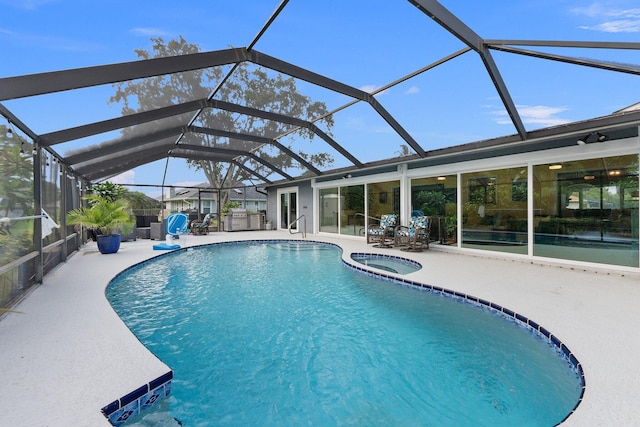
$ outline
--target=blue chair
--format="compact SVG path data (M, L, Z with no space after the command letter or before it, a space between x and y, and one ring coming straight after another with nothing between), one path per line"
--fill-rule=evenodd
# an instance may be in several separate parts
M429 248L430 232L431 223L430 218L423 216L411 216L408 226L397 226L395 229L395 237L394 246L407 246L402 250L410 251L414 251L418 252Z
M398 215L394 214L386 214L381 216L379 225L370 225L367 229L367 243L377 243L377 247L390 247L394 240L394 230L397 223Z
M173 242L174 238L189 233L189 227L188 229L189 220L188 215L181 213L171 213L166 220L166 241L153 246L153 250L171 250L180 248L181 246Z

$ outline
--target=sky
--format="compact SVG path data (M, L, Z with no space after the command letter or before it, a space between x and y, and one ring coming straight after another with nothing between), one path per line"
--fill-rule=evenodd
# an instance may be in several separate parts
M119 0L0 0L4 16L0 24L0 44L3 49L0 78L6 77L137 60L136 49L151 49L151 38L161 37L166 41L182 37L206 51L248 46L279 4L277 0L196 1L186 0L123 1ZM320 2L292 0L254 47L259 51L369 92L373 91L461 49L464 45L405 0L328 0ZM515 130L477 54L470 52L376 95L379 101L425 150L429 150L512 134ZM444 5L484 39L515 39L637 42L640 36L640 4L635 0L586 1L582 0L440 0ZM498 52L492 54L528 131L606 115L640 101L640 77L628 74L615 73ZM116 90L110 85L1 102L36 133L41 134L120 116L122 105L107 102ZM397 156L404 142L370 106L360 103L334 115L335 125L331 131L335 140L364 162ZM110 180L125 184L155 184L188 185L207 181L202 173L188 168L183 160L173 158L136 168ZM547 52L629 64L640 67L640 50L604 50L535 48ZM350 98L298 81L298 90L315 100L322 101L331 110L349 102ZM305 152L329 152L335 156L334 168L349 166L349 162L316 140L282 140ZM117 138L118 134L105 134L52 147L60 153Z

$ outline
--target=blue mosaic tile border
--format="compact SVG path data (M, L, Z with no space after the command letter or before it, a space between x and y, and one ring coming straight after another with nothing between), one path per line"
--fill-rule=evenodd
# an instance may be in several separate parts
M486 309L511 321L513 321L528 329L539 336L555 349L562 358L569 363L575 373L579 376L581 384L581 393L577 403L570 412L558 425L567 420L576 410L582 401L584 396L586 385L585 375L582 367L577 358L561 340L545 328L534 321L520 314L499 305L471 295L436 286L426 284L403 278L389 274L384 274L371 271L363 266L351 264L343 260L344 264L353 269L373 277L385 280L397 284L408 286L459 300Z
M171 392L171 382L173 378L173 370L163 375L103 407L101 411L113 426L118 427L123 426L127 421L154 406L156 403L169 396Z
M421 270L422 266L420 263L410 259L405 258L392 255L374 253L354 252L351 255L351 259L356 260L354 261L365 259L381 259L390 260L414 267Z

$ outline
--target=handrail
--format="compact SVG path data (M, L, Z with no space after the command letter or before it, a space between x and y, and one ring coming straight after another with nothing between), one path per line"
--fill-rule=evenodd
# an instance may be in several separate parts
M373 217L369 216L366 216L364 213L358 212L353 215L354 220L359 216L361 216L365 218L370 222L371 220L380 221L380 218ZM360 233L361 235L365 235L366 234L364 225L363 228L360 229ZM354 234L356 234L356 230L357 224L354 224ZM366 226L366 221L365 224Z
M303 239L306 239L306 215L301 215L301 216L297 218L288 225L288 227L290 234L294 234L300 233L303 235ZM304 228L302 231L298 231L295 233L292 230L292 226L298 223L302 218L303 220L303 224Z
M374 217L368 216L366 216L367 219L370 220L375 220L379 222L380 222L381 218ZM354 214L354 217L358 216L362 216L365 217L365 215L364 213L359 213L359 212Z

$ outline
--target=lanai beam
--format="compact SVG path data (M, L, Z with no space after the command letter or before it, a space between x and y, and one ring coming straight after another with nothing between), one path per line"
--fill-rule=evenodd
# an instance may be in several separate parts
M310 163L288 148L275 139L254 135L232 132L221 130L196 126L188 126L188 131L196 133L200 133L233 139L249 141L267 145L271 145L277 148L298 162L316 175L321 175L322 173Z
M247 53L251 62L282 73L348 96L368 103L420 157L425 157L425 151L380 103L369 93L316 73L294 65L254 50Z
M247 60L247 50L243 47L230 49L135 61L106 65L88 67L5 78L0 78L0 101L52 93L101 85L110 84L157 76L190 71L242 62Z
M527 134L516 107L489 49L484 40L456 16L443 6L437 0L408 0L420 10L456 37L461 41L479 54L492 81L506 109L517 132L522 140L526 140Z
M172 155L177 150L189 150L197 152L201 152L217 154L227 154L233 157L238 156L247 156L262 164L268 168L276 172L289 180L293 180L293 178L279 168L267 161L261 158L255 154L247 151L228 148L215 147L186 144L177 144L172 151Z
M272 181L258 173L252 170L243 164L237 161L232 158L227 157L223 157L209 153L202 152L194 154L188 151L190 150L184 150L184 152L180 150L174 150L170 153L172 157L188 159L195 160L212 161L219 162L224 162L233 164L244 170L251 175L255 176L260 179L264 182L268 184L272 184Z

